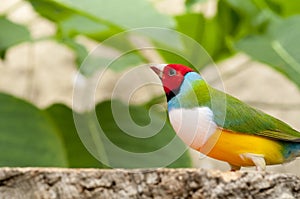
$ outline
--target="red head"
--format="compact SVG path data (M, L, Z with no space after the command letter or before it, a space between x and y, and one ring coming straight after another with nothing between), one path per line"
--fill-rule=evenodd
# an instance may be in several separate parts
M158 65L151 65L151 69L159 76L162 82L164 88L165 94L166 92L167 97L171 95L175 95L180 87L184 79L184 76L189 72L190 72L194 71L190 68L186 66L179 64L160 64Z

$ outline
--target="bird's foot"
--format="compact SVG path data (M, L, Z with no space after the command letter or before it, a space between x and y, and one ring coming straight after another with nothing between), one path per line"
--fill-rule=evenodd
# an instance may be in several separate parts
M266 167L266 163L263 155L259 154L247 153L243 153L245 154L241 154L241 158L244 159L251 159L254 164L255 164L257 172L258 171L265 171Z
M231 170L232 172L240 170L241 167L239 166L234 165L230 164L229 164L231 168L230 172Z

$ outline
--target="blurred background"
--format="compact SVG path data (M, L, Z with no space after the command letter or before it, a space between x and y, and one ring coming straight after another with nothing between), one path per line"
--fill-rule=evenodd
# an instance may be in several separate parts
M70 167L107 167L96 160L86 149L77 135L72 112L73 90L76 85L86 90L95 72L102 66L95 65L79 68L91 50L100 49L100 56L108 60L125 52L128 46L137 46L150 45L158 48L171 46L177 53L183 51L185 55L192 56L187 59L158 50L143 52L137 51L115 62L116 68L108 69L97 87L95 104L97 116L104 115L99 121L115 144L129 151L140 153L156 150L168 143L175 136L168 122L158 135L143 140L125 135L115 122L110 108L111 96L120 77L135 67L148 63L181 63L190 65L187 60L195 58L194 65L209 82L216 87L220 87L232 95L286 122L300 131L300 39L300 1L268 0L129 0L94 1L40 0L1 0L0 9L0 166L47 166ZM177 49L169 43L142 33L135 39L124 37L105 43L111 37L124 31L144 27L156 27L174 30L190 37L203 46L212 60L201 59L203 55L187 44ZM149 124L148 108L155 103L165 103L162 90L159 86L149 87L145 86L133 95L129 105L133 119L139 124ZM187 151L168 167L196 167L225 170L229 169L227 164L211 159L193 151ZM111 153L103 146L98 154L111 162L115 162L114 167L134 168L131 160L117 154ZM271 166L267 169L300 174L298 169L300 162L297 160L285 165ZM118 105L123 107L129 91L138 79L133 78L117 95ZM156 157L158 162L174 153L173 148ZM152 72L145 70L139 72L146 78L155 78ZM76 114L83 116L88 112L77 107ZM155 117L160 118L162 114L158 113ZM185 147L180 142L177 147Z

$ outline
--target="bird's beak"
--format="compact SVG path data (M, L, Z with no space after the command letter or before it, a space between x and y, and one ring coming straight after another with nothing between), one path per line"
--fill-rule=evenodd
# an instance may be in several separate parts
M167 64L151 64L150 67L159 77L161 80L162 78L164 69Z

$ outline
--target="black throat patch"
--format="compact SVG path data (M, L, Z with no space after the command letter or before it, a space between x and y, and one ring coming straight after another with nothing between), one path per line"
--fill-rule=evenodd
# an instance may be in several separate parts
M168 93L166 93L167 101L168 102L179 93L180 88L176 88L178 89L173 90Z

